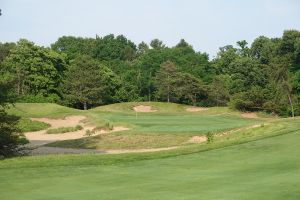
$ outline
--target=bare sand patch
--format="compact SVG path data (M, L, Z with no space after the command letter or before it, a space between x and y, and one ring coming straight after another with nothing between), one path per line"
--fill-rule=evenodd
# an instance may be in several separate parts
M190 107L186 108L186 111L189 112L197 112L207 110L209 109L204 107L200 107L192 106L194 107Z
M244 118L254 119L259 118L256 113L252 112L246 112L248 113L243 113L240 115Z
M188 143L201 143L207 141L207 137L205 136L194 136L188 140Z
M133 106L133 110L136 112L155 112L158 110L154 110L153 111L152 106L139 105L134 107Z

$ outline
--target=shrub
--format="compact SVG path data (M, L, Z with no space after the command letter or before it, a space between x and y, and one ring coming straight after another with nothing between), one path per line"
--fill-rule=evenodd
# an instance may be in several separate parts
M214 139L214 133L212 132L208 132L206 133L207 141L208 145L209 143L213 143Z
M88 129L88 131L87 129L85 134L86 136L90 136L96 133L96 130L95 129L91 130Z
M5 111L0 108L0 159L3 158L12 156L17 155L21 155L25 153L25 149L22 144L26 144L28 142L24 136L24 135L20 134L20 130L18 129L17 125L19 118L19 117L8 115Z

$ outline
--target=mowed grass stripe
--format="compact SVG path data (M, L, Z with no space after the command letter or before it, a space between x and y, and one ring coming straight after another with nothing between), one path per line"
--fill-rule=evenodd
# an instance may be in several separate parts
M28 199L84 199L88 200L97 198L104 199L226 199L300 199L300 166L299 149L300 131L296 131L292 133L220 149L182 156L105 166L57 166L21 169L1 169L0 180L0 193L3 200Z

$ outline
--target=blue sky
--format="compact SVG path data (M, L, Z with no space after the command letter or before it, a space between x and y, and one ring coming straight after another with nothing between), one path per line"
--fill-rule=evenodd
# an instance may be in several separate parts
M26 38L38 44L47 46L56 41L59 36L70 35L86 37L93 37L97 34L101 36L112 33L116 35L122 34L136 43L143 41L149 43L151 39L158 38L164 41L169 46L174 46L182 37L198 51L209 53L211 58L215 55L219 47L229 44L235 44L236 41L244 39L251 43L255 37L262 35L273 37L280 37L284 29L295 29L300 30L300 0L295 0L0 0L0 8L2 12L0 19L0 42L7 42L16 41L22 38Z

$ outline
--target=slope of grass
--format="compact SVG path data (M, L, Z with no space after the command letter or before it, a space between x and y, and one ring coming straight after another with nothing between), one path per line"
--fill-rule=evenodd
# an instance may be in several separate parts
M119 103L102 106L92 109L90 110L93 111L112 112L116 112L120 113L121 112L130 113L134 113L136 112L132 109L136 106L140 105L151 106L153 110L157 110L157 112L164 112L168 113L173 112L180 112L185 111L186 105L178 104L174 103L154 102L126 102L124 103Z
M46 129L50 127L50 125L46 123L37 121L33 121L28 118L21 118L18 123L18 125L17 125L21 132L24 132L37 131Z
M64 117L69 115L73 115L84 114L84 112L80 110L70 108L51 103L16 103L15 106L11 107L7 110L9 114L11 114L23 117L46 117L53 118Z
M300 199L300 150L299 146L300 136L300 118L292 120L288 119L271 122L265 126L232 134L222 138L217 138L212 145L196 145L174 151L153 153L117 155L70 155L17 158L0 161L0 189L1 199L15 200L20 199L75 199L176 199L261 199L269 200L284 199Z

